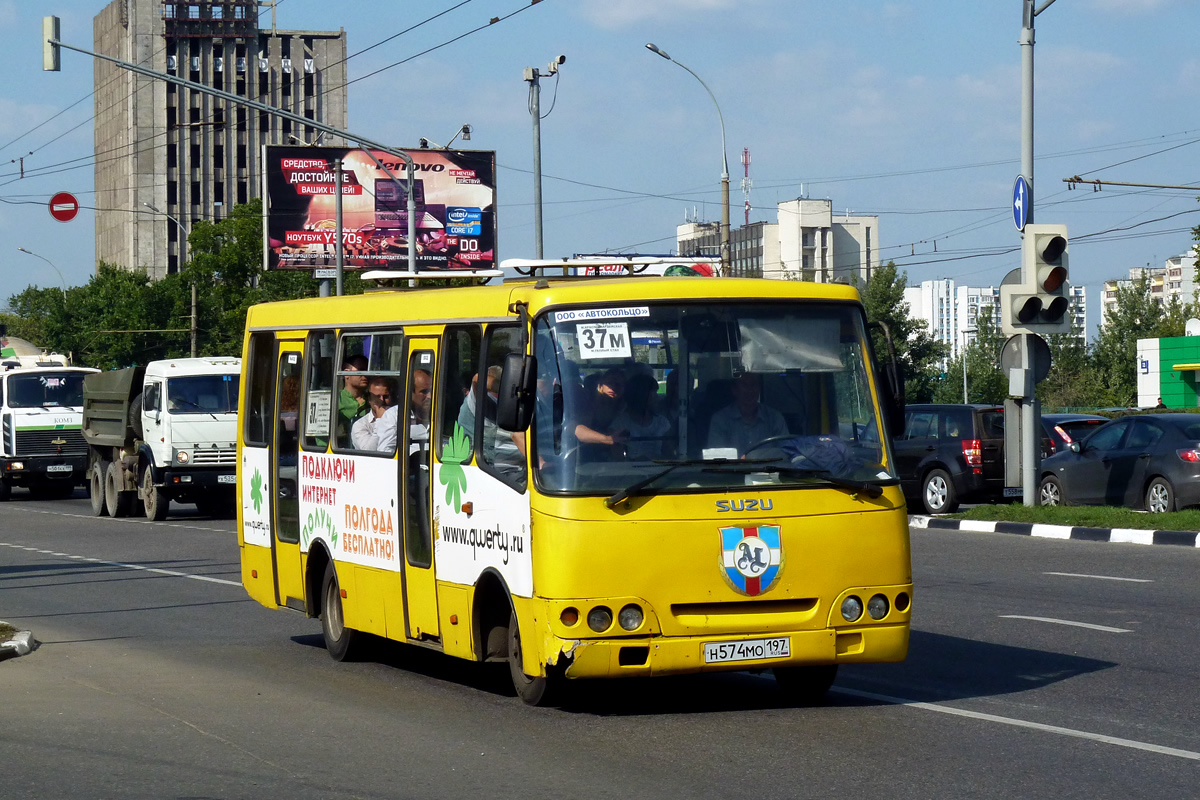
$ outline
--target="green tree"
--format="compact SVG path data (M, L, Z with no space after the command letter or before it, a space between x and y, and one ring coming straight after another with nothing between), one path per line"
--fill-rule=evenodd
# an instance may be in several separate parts
M1095 341L1093 353L1100 401L1097 405L1113 406L1134 404L1137 397L1136 366L1137 339L1158 337L1158 332L1171 327L1173 323L1164 321L1165 314L1164 307L1152 299L1148 278L1144 276L1130 285L1118 286L1115 304L1105 312L1104 322Z
M906 379L906 394L908 402L926 402L932 399L934 390L941 379L941 361L945 357L946 347L932 336L923 320L912 318L908 304L904 299L904 290L907 286L907 274L898 271L894 263L890 262L875 271L865 285L858 285L868 320L872 322L880 321L886 324L890 330L897 357L904 368ZM879 358L886 358L886 345L881 335L873 334L875 350Z
M1005 339L992 318L991 309L981 309L976 322L976 333L972 342L966 347L964 352L949 361L946 372L946 379L935 388L933 398L934 402L955 403L963 401L963 360L966 360L967 402L1001 404L1007 394L1007 381L999 367L999 358Z

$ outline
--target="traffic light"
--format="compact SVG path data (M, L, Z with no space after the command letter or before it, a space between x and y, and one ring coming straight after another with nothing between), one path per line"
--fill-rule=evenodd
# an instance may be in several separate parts
M1022 247L1021 282L1001 286L1002 329L1007 334L1027 333L1046 334L1071 332L1071 318L1069 313L1068 274L1068 242L1066 225L1030 225L1025 226Z

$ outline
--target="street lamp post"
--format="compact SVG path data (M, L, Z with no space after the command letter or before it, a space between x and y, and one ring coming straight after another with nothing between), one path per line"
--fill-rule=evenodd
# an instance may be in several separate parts
M36 257L42 260L53 268L62 283L62 288L64 300L66 296L66 285L65 280L60 270L48 259L23 247L18 247L19 251Z
M722 169L721 181L722 189L722 216L720 234L720 248L721 274L727 278L730 274L731 260L729 236L730 232L729 175L726 147L725 129L722 112L714 94L704 81L692 70L652 43L648 43L644 46L652 52L677 65L684 69L699 81L711 98L717 110L721 129Z
M198 352L197 341L197 309L198 301L196 284L193 279L191 286L191 316L190 320L191 336L191 357L196 357ZM168 213L162 211L152 204L143 202L143 206L156 213L161 214L179 227L182 237L180 243L180 267L186 262L187 230L180 221Z
M967 335L976 333L978 329L965 329L962 331L963 337L963 344L961 353L963 366L963 404L968 403L967 368L967 350L968 344L967 339Z

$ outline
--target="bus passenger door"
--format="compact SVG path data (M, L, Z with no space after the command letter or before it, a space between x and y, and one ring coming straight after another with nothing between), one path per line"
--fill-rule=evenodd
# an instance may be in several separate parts
M275 489L273 508L273 536L272 541L277 603L298 610L304 610L304 586L300 547L298 465L300 390L303 365L303 344L299 342L280 342L277 376L274 436L271 455L272 471L272 485Z
M437 340L433 338L414 338L409 340L409 365L404 393L403 419L408 421L400 426L403 432L401 453L400 496L405 498L403 534L405 559L405 602L409 637L416 639L435 639L440 636L433 557L432 532L432 502L431 423L434 400L435 355Z

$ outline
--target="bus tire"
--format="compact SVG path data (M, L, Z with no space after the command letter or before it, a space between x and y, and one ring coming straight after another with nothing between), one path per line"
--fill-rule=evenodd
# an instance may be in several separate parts
M516 693L526 704L534 706L545 706L553 703L561 677L549 674L541 677L531 677L523 671L523 658L519 626L515 611L510 614L508 630L508 661L511 678Z
M105 502L109 516L116 518L128 516L132 506L131 493L124 490L124 479L122 465L116 462L109 462L105 474Z
M790 701L798 704L809 705L820 702L834 682L839 666L835 664L827 665L810 665L786 667L775 667L773 671L779 688Z
M359 632L345 626L339 586L334 565L331 560L326 567L322 583L322 608L321 615L323 635L326 647L331 657L336 661L352 661L358 649L357 644Z
M155 521L162 521L166 519L169 508L169 500L154 483L152 468L147 464L142 473L142 497L146 518Z
M92 514L97 517L108 516L108 510L105 495L106 474L110 463L106 460L99 460L91 466L89 473L89 491Z

